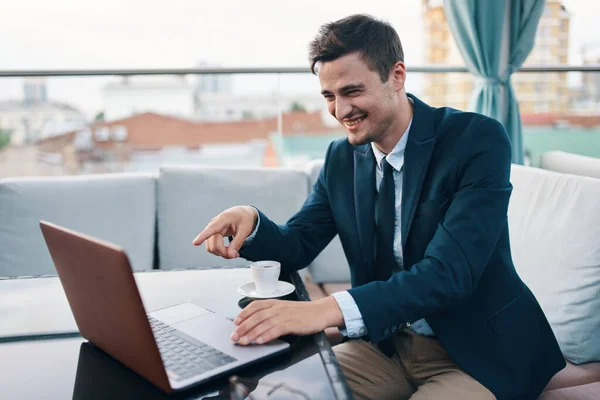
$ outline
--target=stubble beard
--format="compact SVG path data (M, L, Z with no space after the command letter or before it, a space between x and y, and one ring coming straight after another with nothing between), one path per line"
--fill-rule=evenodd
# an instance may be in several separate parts
M355 134L348 133L348 140L353 146L358 146L375 142L382 138L390 128L394 117L390 114L374 129L368 131L362 136Z

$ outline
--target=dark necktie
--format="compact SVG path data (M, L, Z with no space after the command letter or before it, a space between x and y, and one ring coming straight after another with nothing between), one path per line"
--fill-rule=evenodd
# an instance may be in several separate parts
M375 280L386 280L391 277L395 261L394 252L395 214L395 186L393 174L394 170L385 157L382 161L383 177L379 187L378 200L378 210L376 236L376 254L374 266L375 267L374 276Z
M376 236L376 254L374 266L374 279L385 281L391 277L395 261L394 252L395 216L395 185L393 175L393 168L389 163L385 157L382 161L383 177L379 187L378 200L378 210ZM378 343L379 347L385 355L391 358L395 351L391 336Z

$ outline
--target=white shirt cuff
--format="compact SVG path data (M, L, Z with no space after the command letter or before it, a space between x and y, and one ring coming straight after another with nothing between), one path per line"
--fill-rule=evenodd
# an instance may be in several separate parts
M243 244L243 245L247 245L250 244L256 235L257 232L260 224L260 213L257 212L257 222L256 227L252 233L246 238Z
M345 323L345 328L340 328L340 332L345 336L352 338L358 338L367 335L368 332L359 309L355 301L348 291L333 293L332 296L337 302L342 312Z

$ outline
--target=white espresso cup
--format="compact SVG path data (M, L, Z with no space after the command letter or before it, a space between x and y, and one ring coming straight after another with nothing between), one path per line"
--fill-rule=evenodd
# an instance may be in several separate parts
M277 283L280 275L281 267L280 263L275 261L258 261L250 264L252 278L255 284L256 293L260 295L268 295L276 293Z

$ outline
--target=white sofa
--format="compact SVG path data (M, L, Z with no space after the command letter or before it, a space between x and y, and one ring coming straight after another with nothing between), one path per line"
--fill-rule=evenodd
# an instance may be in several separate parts
M517 271L536 296L547 316L567 360L567 367L553 378L540 400L600 398L600 179L558 173L535 168L512 165L511 182L514 187L508 211L512 255ZM312 284L308 286L312 297L316 298L349 288L350 275L337 236L309 268ZM314 161L309 167L308 172L314 182L323 163ZM595 392L598 397L585 397Z
M540 168L557 172L582 176L592 177L600 179L600 158L589 157L561 151L551 151L542 154L540 160Z
M283 223L301 207L309 192L309 178L304 172L286 169L235 169L188 167L162 167L157 174L114 174L66 177L11 178L0 180L0 276L15 276L55 274L55 270L39 228L39 220L46 220L120 245L127 252L134 270L165 269L223 265L243 265L248 263L243 259L225 260L208 253L204 249L192 246L192 241L218 212L237 204L251 204L263 210L277 222Z
M120 244L130 256L134 269L178 268L232 264L245 264L244 260L225 261L191 245L192 238L218 213L231 205L252 203L281 224L301 207L322 165L322 161L315 161L306 172L283 169L236 169L185 167L164 167L157 175L135 174L116 174L87 177L0 179L0 276L54 274L54 270L38 226L38 220L45 219ZM600 179L563 174L527 167L513 166L511 179L514 189L509 208L509 222L514 263L519 273L535 294L547 315L567 359L573 361L552 380L542 398L546 400L564 398L587 398L572 393L600 390L600 212ZM339 240L335 239L308 267L312 282L307 283L312 297L319 297L349 287L348 267Z

